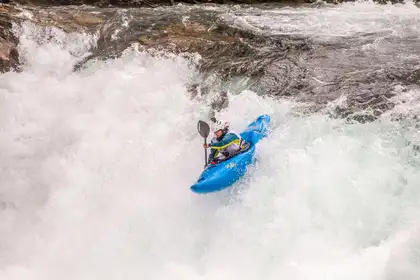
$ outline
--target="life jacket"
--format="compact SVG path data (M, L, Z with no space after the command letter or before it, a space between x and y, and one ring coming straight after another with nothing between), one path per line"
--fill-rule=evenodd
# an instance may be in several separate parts
M214 137L211 141L211 149L216 150L212 153L213 157L213 158L217 158L222 159L230 155L237 153L241 148L242 142L243 142L239 134L229 130L225 134L222 138L223 139L217 139L217 137Z

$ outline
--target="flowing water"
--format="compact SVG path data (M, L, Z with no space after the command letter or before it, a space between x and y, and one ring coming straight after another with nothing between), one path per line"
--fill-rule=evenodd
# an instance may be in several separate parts
M419 113L417 85L395 85L392 109L373 122L361 123L329 117L329 110L344 99L339 98L318 113L302 114L303 103L260 95L246 88L238 94L228 93L229 105L216 115L229 121L238 132L261 113L271 114L272 120L270 136L258 145L257 162L243 179L230 189L209 195L196 195L188 189L202 170L204 158L201 139L196 131L196 121L208 117L210 96L191 98L186 85L200 78L196 58L171 55L152 56L132 46L119 58L87 63L82 70L74 72L72 67L86 56L96 39L89 35L63 33L57 30L25 25L20 31L20 53L24 63L22 73L8 72L0 77L0 279L10 280L123 279L246 279L324 280L328 279L389 280L414 280L420 278L420 178L419 135L416 119ZM219 15L235 25L261 32L292 33L338 46L347 42L351 33L378 39L364 46L373 54L362 63L385 68L402 64L403 55L415 60L420 25L417 8L412 4L379 6L371 3L351 3L334 6L289 8L237 8ZM336 59L350 62L352 57L347 51L336 51ZM343 62L340 72L346 73L353 70ZM356 45L350 51L359 52Z

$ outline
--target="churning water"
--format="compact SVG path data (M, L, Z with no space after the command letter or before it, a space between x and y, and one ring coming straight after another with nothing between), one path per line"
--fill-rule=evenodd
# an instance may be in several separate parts
M193 60L173 55L151 56L133 48L117 59L90 63L82 70L73 73L72 66L85 56L94 39L81 34L65 34L55 30L42 29L27 25L22 29L20 51L24 64L22 73L11 72L0 75L0 279L15 280L205 279L364 280L420 280L420 158L416 151L420 136L412 116L418 112L416 88L405 91L394 100L397 106L374 122L363 124L330 118L326 112L302 115L298 109L303 104L260 96L246 90L238 95L229 95L229 107L219 112L218 117L229 120L235 130L240 131L259 114L266 113L272 116L271 134L258 145L258 160L245 177L229 190L209 195L196 195L188 189L201 172L204 160L202 140L196 131L196 122L208 116L209 107L206 101L190 97L185 85L199 76ZM380 32L384 29L402 28L391 19L411 21L410 30L418 30L418 12L413 4L380 7L369 3L354 3L316 10L305 8L264 11L260 19L244 10L241 20L279 31L324 34L326 30ZM396 113L412 117L395 121ZM42 39L52 34L55 40Z

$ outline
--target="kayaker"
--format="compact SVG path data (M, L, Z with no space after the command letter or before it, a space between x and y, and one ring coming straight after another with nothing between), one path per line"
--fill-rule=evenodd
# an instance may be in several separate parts
M213 126L215 137L212 139L210 144L203 144L204 148L211 148L211 152L208 161L209 164L215 164L228 157L240 151L242 143L242 140L238 134L229 130L229 123L222 120L217 120Z

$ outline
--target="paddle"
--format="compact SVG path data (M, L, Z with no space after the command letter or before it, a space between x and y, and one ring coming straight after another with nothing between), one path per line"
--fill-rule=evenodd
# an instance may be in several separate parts
M206 122L199 120L197 126L198 131L200 135L204 138L204 143L206 146L207 142L206 141L208 136L210 132L210 128L208 124ZM207 166L207 147L205 150L205 169Z

